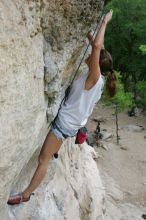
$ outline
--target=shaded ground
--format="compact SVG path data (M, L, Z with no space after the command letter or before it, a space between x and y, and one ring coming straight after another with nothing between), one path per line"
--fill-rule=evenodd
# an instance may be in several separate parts
M91 118L100 116L106 121L101 124L101 129L105 129L113 134L113 138L109 141L105 143L108 148L108 151L100 147L94 149L98 151L101 156L98 160L98 166L106 189L107 199L107 209L106 220L114 219L117 220L138 220L143 218L141 217L142 213L146 213L146 139L143 138L146 134L146 130L145 130L141 132L127 131L121 128L124 126L129 124L136 125L141 125L146 129L146 116L142 115L135 117L128 117L127 113L125 112L119 114L119 127L120 145L116 144L115 122L115 118L113 115L113 111L110 107L106 107L102 104L99 104L95 109L87 125L88 129L93 131L96 127L97 123L93 122ZM120 148L124 148L124 150Z

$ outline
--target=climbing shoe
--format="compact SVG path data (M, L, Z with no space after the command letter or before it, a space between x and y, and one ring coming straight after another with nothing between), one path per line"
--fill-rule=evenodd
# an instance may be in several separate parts
M7 202L8 205L17 205L21 203L29 201L31 196L30 195L27 199L25 198L24 198L22 193L19 193L11 195L10 196ZM33 195L34 195L34 193L30 194Z

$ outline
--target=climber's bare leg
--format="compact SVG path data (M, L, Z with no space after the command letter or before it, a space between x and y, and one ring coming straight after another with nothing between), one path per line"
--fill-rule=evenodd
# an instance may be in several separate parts
M24 198L28 198L31 194L40 184L45 176L45 175L47 171L49 158L50 159L54 153L58 152L58 151L62 144L62 140L57 139L57 137L52 133L54 132L50 131L47 136L45 140L41 150L40 153L38 160L38 165L36 170L34 174L30 183L23 193L23 196Z

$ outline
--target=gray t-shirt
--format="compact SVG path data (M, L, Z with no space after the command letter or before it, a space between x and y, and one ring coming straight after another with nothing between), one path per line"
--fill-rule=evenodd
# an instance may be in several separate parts
M85 82L87 78L89 73L85 73L78 79L73 82L71 90L67 101L65 105L63 103L62 105L58 115L58 120L62 127L70 129L77 130L85 125L88 119L88 118L91 114L95 105L99 100L101 97L103 87L104 83L104 78L100 73L100 76L98 80L94 86L91 89L87 90L85 88Z

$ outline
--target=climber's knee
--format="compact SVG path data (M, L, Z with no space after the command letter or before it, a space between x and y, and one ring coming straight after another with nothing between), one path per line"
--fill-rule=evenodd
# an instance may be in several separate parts
M57 137L51 132L49 132L45 140L41 150L40 153L38 160L39 160L39 164L40 164L44 163L42 164L48 163L48 162L52 157L54 153L58 152L58 150L59 150L62 143L62 141L57 139Z
M43 155L41 152L40 155L38 157L38 161L39 165L45 164L43 165L48 164L49 159L47 155Z

